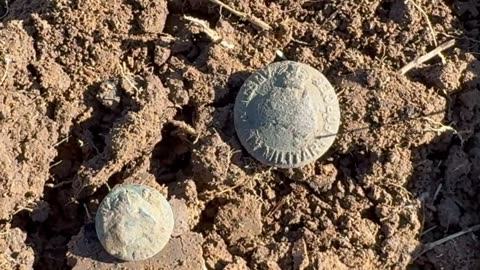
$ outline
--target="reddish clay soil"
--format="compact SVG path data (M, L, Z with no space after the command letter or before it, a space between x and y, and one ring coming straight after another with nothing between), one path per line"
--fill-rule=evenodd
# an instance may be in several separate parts
M345 269L480 269L480 243L476 229L435 245L431 243L480 224L480 66L480 3L475 0L376 0L295 0L226 1L238 10L255 16L272 26L272 31L260 31L248 22L205 0L84 0L9 0L0 2L0 264L0 269ZM282 58L281 51L286 59L303 62L320 69L335 86L342 108L342 129L332 150L315 163L300 169L280 170L262 166L246 153L236 137L232 121L232 107L237 92L250 73ZM177 227L167 247L151 260L134 263L119 263L104 252L96 237L92 221L98 205L111 186L123 183L143 183L154 187L166 194L174 209ZM449 39L457 39L456 46L443 52L445 63L438 56L403 75L397 73L401 67ZM224 40L214 43L204 30L184 16L201 19ZM434 36L424 14L430 19Z

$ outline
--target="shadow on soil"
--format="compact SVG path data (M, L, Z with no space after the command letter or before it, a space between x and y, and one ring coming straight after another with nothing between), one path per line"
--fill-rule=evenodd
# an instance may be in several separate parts
M480 71L480 62L472 56L461 61L466 64L465 70L459 69L448 70L448 66L444 68L428 68L420 71L420 75L431 72L423 77L440 78L450 75L445 82L453 82L458 75L461 82L459 88L455 91L450 87L446 87L446 96L448 103L446 116L443 122L455 130L448 128L431 143L420 147L414 150L412 157L414 169L408 188L422 202L423 222L423 230L420 237L423 244L430 243L449 237L458 232L464 231L480 223L480 155ZM480 248L479 232L471 232L454 238L426 250L424 245L420 246L410 269L414 270L425 269L480 269L480 257L477 252ZM472 2L454 1L453 5L458 21L458 27L462 32L462 37L457 40L457 47L461 49L460 58L470 53L478 57L480 43L472 39L478 39L474 26L480 24L480 16L465 10L468 5L477 5ZM455 67L462 64L449 62Z
M94 223L87 223L80 231L79 237L80 241L76 241L75 244L70 247L70 251L75 255L85 258L89 258L95 261L106 263L118 263L123 262L113 257L107 253L99 241L96 232ZM75 262L71 262L70 265L75 265Z
M88 203L92 200L103 198L109 190L101 188L86 199L79 195L75 187L74 182L81 168L90 166L94 169L100 169L106 164L106 160L96 158L107 148L103 136L107 134L115 121L121 114L115 113L102 106L95 98L95 94L98 90L100 84L95 84L88 88L84 96L84 101L92 110L91 117L73 126L70 130L68 138L58 143L57 148L58 153L51 165L50 172L51 178L45 186L42 208L34 210L32 214L24 211L15 215L12 222L13 227L18 227L27 232L27 244L33 248L35 255L34 269L65 269L66 264L67 246L72 237L79 233L82 226L94 222ZM88 237L89 243L95 246L94 240L100 244L94 235L96 230L90 231L91 227L87 226L85 232ZM103 261L109 262L113 259L108 256L102 256ZM113 174L112 178L117 177Z
M31 19L32 14L39 13L43 13L49 10L52 3L52 0L37 0L33 1L29 0L8 0L6 1L0 1L0 22L5 23L9 21L18 20L25 21Z
M456 132L448 131L438 137L431 143L416 149L413 154L414 169L409 188L415 196L421 200L423 205L423 231L421 237L422 243L430 243L467 229L480 223L480 199L479 195L480 191L480 92L476 89L463 89L460 93L449 96L450 100L448 115L444 122L452 125ZM462 236L454 238L429 250L419 249L423 254L414 261L411 269L480 269L480 257L476 251L480 249L480 243L477 239L479 234L469 233ZM480 69L475 72L480 76Z

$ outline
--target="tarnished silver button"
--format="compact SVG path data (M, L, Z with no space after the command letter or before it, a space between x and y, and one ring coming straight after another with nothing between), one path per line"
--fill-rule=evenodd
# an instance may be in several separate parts
M174 223L173 212L168 202L160 192L147 186L141 185L125 185L114 187L101 203L97 212L95 221L96 233L101 243L107 252L116 258L127 261L137 261L147 259L153 256L163 249L169 240L173 230Z
M340 125L340 112L338 100L333 87L322 73L308 65L291 61L283 61L274 63L254 73L246 80L237 96L234 109L234 118L237 134L242 144L251 155L259 161L267 165L282 168L300 167L312 162L320 157L330 148L334 141Z

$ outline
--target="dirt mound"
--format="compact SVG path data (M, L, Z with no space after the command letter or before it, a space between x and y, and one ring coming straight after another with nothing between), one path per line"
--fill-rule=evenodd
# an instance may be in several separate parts
M120 264L127 269L415 269L475 269L480 267L479 245L473 231L425 250L425 245L480 223L478 174L480 138L480 74L477 3L461 1L392 0L372 1L255 1L233 0L227 4L266 22L273 30L261 31L250 22L205 0L184 0L156 1L140 0L116 1L14 0L0 6L0 149L4 156L0 160L0 250L0 269L113 269L120 263L107 255L96 238L92 217L109 188L119 183L143 183L161 190L173 204L178 226L166 249L146 262ZM335 144L322 159L301 169L280 170L262 166L246 153L236 137L232 117L234 99L243 82L254 71L282 58L302 62L320 69L334 85L342 107L342 126ZM451 38L458 38L455 48L443 52L444 64L439 56L401 76L397 72L401 67Z

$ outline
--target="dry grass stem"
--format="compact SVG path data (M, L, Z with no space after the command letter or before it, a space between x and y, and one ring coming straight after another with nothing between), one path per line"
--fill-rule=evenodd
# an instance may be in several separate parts
M435 225L426 230L422 232L420 236L422 236L435 229L439 226Z
M292 38L292 41L298 44L307 46L311 46L311 44L307 42L302 41L294 38Z
M412 69L420 65L438 55L438 53L443 51L454 46L455 45L455 41L456 40L452 39L440 45L431 51L424 55L416 58L412 61L410 62L399 70L399 73L403 75L405 74Z
M87 217L89 221L92 221L92 217L89 210L87 205L84 203L83 206L85 210Z
M241 186L246 185L251 178L247 177L246 177L239 183L231 187L225 189L218 192L210 191L211 192L206 192L206 195L214 195L215 197L219 197L218 196L228 192L231 191L232 191Z
M68 142L68 141L70 137L70 135L67 136L63 139L51 146L54 148L64 143L64 142Z
M441 189L442 189L443 186L442 183L440 183L437 188L433 197L432 201L435 201L437 198L439 194Z
M260 30L264 31L268 31L272 30L272 27L270 26L265 22L259 19L252 15L238 11L226 4L219 0L208 0L211 2L220 6L221 7L226 9L230 12L243 19L248 21L254 25L254 26Z
M408 0L404 1L407 3L409 2L413 4L420 12L424 16L430 30L432 37L433 41L433 45L436 47L438 47L438 43L436 37L436 32L435 32L428 15L421 6L417 4L414 0ZM445 64L446 62L445 58L441 52L438 52L438 54L441 58L442 59L442 63Z
M218 43L224 47L228 49L234 49L234 45L224 40L223 37L214 30L210 28L207 21L185 15L183 18L191 23L196 26L201 28L202 32L206 34L214 43Z
M270 210L268 214L265 216L268 218L270 217L277 211L287 202L288 198L288 196L283 197L275 206L274 206L272 210Z
M60 160L56 162L55 163L50 165L49 168L50 169L62 163L63 161L64 160Z
M424 244L421 252L416 256L414 260L419 257L423 254L431 250L436 247L454 239L464 235L475 231L480 230L480 224L476 225L461 231L440 239L439 240Z

